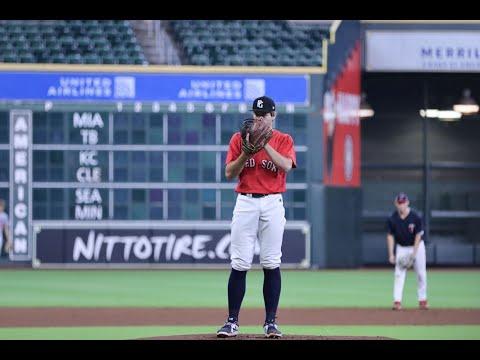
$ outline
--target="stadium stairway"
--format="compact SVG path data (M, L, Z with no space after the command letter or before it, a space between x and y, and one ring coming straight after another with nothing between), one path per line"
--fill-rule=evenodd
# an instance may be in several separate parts
M155 64L178 65L182 64L177 50L172 40L165 30L161 20L130 20L130 22L137 38L143 49L149 64Z

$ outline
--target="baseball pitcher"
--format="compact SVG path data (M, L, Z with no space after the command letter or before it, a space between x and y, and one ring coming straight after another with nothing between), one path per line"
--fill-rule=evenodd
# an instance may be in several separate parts
M280 266L282 253L281 251L284 229L286 221L282 193L286 191L286 173L297 166L293 138L289 135L272 128L276 115L275 103L271 98L263 96L253 100L253 118L245 120L240 132L236 132L231 138L227 155L225 173L227 179L239 178L238 184L235 190L238 193L231 223L231 271L228 283L228 318L224 325L217 332L217 337L232 337L237 335L239 330L238 319L241 304L245 293L246 275L251 266L254 254L255 243L258 239L260 247L260 263L263 268L264 276L263 293L266 313L264 325L264 335L269 338L278 338L283 336L276 323L276 316L281 288Z

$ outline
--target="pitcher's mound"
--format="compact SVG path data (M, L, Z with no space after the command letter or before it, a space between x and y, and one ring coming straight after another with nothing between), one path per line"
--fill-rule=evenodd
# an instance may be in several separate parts
M392 338L384 337L346 336L323 336L301 335L284 335L282 338L276 339L265 338L264 335L258 334L239 334L238 336L229 338L218 338L213 334L197 334L195 335L185 335L165 336L145 338L138 339L140 340L219 340L223 341L242 340L265 340L270 341L293 340L396 340Z

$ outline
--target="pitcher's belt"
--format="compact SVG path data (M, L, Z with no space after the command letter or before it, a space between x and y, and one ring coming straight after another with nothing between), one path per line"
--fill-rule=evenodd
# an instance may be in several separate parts
M257 193L241 193L241 195L242 195L255 198L259 198L264 197L269 195L278 194L280 193L261 194Z

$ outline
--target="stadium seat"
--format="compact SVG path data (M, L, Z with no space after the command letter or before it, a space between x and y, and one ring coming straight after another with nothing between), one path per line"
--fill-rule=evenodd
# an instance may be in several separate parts
M35 62L35 58L33 54L25 53L27 54L23 54L19 55L19 61L23 63L33 63Z
M312 65L321 66L322 39L328 35L326 31L314 25L297 27L283 20L266 21L246 20L175 20L167 22L167 29L177 43L179 49L183 49L182 57L185 64L192 64L205 63L204 55L208 56L210 64L217 65L257 65L308 66ZM263 56L256 56L260 48ZM307 56L301 56L305 51Z
M89 53L91 54L86 54L84 57L84 62L87 64L97 64L101 62L101 59L97 54L93 53Z
M58 53L60 54L53 55L49 60L54 63L66 63L66 57L62 53Z
M69 54L68 54L66 58L68 63L78 64L82 64L83 63L83 59L81 55L78 53L75 54L71 53Z
M15 53L4 53L3 57L3 61L6 62L12 63L13 62L18 62L18 59Z
M102 55L102 60L104 64L115 64L116 62L116 58L112 55L104 55L103 57Z
M122 58L124 63L137 63L142 64L146 62L143 50L139 45L129 21L125 20L9 20L0 22L0 52L1 61L16 62L52 62L59 63L63 62L74 63L86 62L91 63L119 63L118 59L112 59L113 54L111 50L117 46L122 49L127 46L126 51L121 52L121 56L127 56L129 50L134 58L130 59Z

